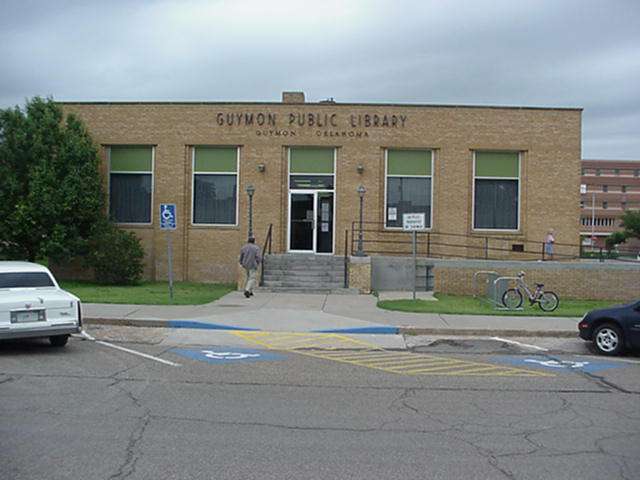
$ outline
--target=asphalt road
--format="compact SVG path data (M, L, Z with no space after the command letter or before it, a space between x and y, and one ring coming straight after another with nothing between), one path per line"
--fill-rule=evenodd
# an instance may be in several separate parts
M180 345L176 347L161 342L116 344L175 364L163 363L90 341L73 338L65 349L55 349L40 341L0 343L0 478L5 479L349 479L627 479L640 478L640 363L637 356L613 361L595 357L538 353L490 342L446 342L416 346L414 352L378 351L370 353L346 350L343 356L313 348L302 350L268 350L263 346L277 340L263 338L252 348ZM421 367L394 373L394 360L417 364Z

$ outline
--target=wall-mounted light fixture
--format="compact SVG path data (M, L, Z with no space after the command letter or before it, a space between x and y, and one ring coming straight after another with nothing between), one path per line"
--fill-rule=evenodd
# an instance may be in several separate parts
M261 163L257 165L257 170L262 173L266 171L265 170L266 168L264 163Z
M364 172L364 166L362 164L358 164L357 167L357 171L360 175L361 174Z

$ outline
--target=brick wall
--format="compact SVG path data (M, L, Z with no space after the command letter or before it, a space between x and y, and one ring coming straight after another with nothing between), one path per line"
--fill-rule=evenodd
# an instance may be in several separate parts
M433 231L471 235L481 240L482 233L471 231L473 149L522 150L521 197L521 228L517 233L505 235L512 242L527 238L541 241L549 228L555 228L558 243L578 243L581 124L581 112L577 110L549 109L326 104L63 104L64 112L77 114L86 124L96 143L103 145L105 185L107 176L105 146L117 144L138 144L155 145L155 160L152 226L126 226L141 237L146 252L145 277L152 279L166 279L166 235L157 228L159 203L176 203L178 215L178 228L173 234L175 280L199 281L236 281L236 258L247 233L247 199L245 188L250 183L255 186L254 207L254 232L261 247L269 224L273 224L273 252L286 251L288 206L287 147L300 145L335 147L337 154L335 197L335 254L344 252L344 233L357 218L359 199L356 189L361 184L367 188L364 204L365 221L384 222L384 148L428 148L434 150L433 188L434 192ZM191 149L193 145L240 146L239 195L239 225L227 227L205 227L191 225ZM218 125L218 113L273 114L277 116L276 126ZM289 115L308 114L335 115L337 127L328 127L288 125ZM350 126L350 118L361 119L365 115L407 117L403 126ZM259 172L257 164L265 164L265 172ZM364 165L364 172L358 173L358 165Z
M515 276L520 271L526 271L525 281L533 289L536 283L543 283L546 290L554 291L560 298L613 300L628 301L640 299L640 264L595 263L585 262L524 262L436 261L434 265L434 292L460 295L474 295L473 276L475 272L482 270L494 271L503 276Z

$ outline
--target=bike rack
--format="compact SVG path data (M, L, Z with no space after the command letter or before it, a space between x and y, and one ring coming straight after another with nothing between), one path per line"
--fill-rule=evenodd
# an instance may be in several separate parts
M506 276L496 278L493 282L493 292L496 299L495 308L499 310L520 311L524 310L522 306L516 309L510 309L505 306L502 302L502 296L507 289L508 288L508 284L501 289L499 283L505 281L505 282L512 281L517 281L519 277ZM500 296L500 302L497 301L497 296L498 292L503 293Z

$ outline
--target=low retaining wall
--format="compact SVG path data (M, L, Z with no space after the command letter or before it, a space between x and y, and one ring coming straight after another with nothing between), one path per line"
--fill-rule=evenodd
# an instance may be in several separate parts
M473 276L475 272L482 270L494 271L503 276L514 276L522 270L526 273L525 281L532 287L537 283L543 283L546 290L554 291L562 298L616 300L627 301L640 299L640 263L624 263L580 261L572 262L533 262L462 260L433 260L434 290L437 292L460 295L473 295Z

